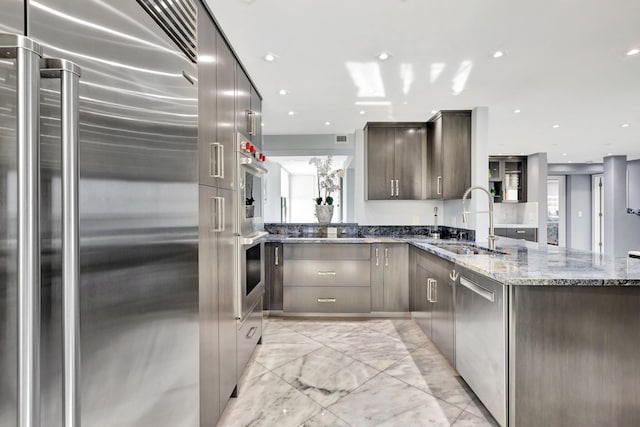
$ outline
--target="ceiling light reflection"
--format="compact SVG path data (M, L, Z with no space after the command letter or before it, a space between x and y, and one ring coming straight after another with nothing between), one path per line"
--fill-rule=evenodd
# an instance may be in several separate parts
M430 67L430 83L434 83L440 76L444 69L446 64L444 63L432 63Z
M385 90L382 78L379 64L374 62L363 63L357 62L348 62L345 64L353 82L358 90L357 97L385 97Z
M405 95L409 93L411 86L414 80L414 76L413 65L404 63L401 64L401 68L400 72L402 81L402 90Z
M452 91L453 95L457 95L463 92L473 67L473 61L468 60L461 62L461 63L452 81Z
M391 105L391 101L357 101L356 100L355 105L364 106L387 106Z

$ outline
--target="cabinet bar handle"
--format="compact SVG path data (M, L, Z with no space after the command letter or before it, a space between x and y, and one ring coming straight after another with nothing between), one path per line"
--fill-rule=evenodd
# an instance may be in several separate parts
M252 338L255 334L257 330L257 327L254 326L250 328L246 335L247 340L248 339Z
M526 232L526 230L516 230L516 233L519 234L525 234Z
M394 195L394 180L392 179L390 180L391 186L391 197L395 196Z
M399 181L397 178L395 181L396 190L395 191L395 196L398 197L399 195Z
M335 303L336 301L336 299L334 298L319 298L317 299L318 303Z
M375 248L375 256L376 260L375 265L377 268L379 265L379 248Z
M442 190L441 186L442 176L438 176L437 179L437 194L440 195L442 194Z
M275 248L275 266L279 266L279 248L277 245Z
M427 302L433 302L432 299L432 279L428 278L430 279L427 279Z
M334 271L319 271L318 270L317 275L322 276L336 276L336 272Z
M389 266L388 249L389 248L385 248L384 254L385 258L385 267L387 267Z

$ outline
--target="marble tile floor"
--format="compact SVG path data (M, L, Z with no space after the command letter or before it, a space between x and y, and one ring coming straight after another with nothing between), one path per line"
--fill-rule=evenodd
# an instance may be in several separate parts
M353 426L437 426L474 427L497 426L495 421L413 320L405 319L330 320L274 318L264 319L263 344L257 347L239 384L239 397L230 401L221 417L218 426L266 426L270 427Z

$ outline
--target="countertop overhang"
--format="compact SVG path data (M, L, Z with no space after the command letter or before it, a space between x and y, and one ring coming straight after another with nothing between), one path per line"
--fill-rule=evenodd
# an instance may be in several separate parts
M592 252L558 247L501 237L496 242L496 249L507 254L475 255L456 254L433 245L439 243L474 243L457 240L438 240L416 235L387 237L383 236L341 237L332 238L318 237L292 237L276 234L271 234L266 237L267 242L292 243L359 243L370 244L405 243L448 260L460 266L484 275L508 285L529 286L640 286L640 259L621 257L602 256ZM487 247L486 243L478 242L479 246Z

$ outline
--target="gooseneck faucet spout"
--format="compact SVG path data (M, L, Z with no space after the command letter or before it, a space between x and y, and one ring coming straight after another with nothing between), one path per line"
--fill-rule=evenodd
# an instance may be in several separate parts
M488 241L490 249L495 249L495 243L496 237L494 233L494 205L493 198L491 194L486 188L479 186L473 186L468 188L463 195L462 202L463 208L462 221L465 226L468 222L468 215L470 212L466 211L465 206L465 202L470 193L474 190L480 190L487 194L489 201L489 211L478 211L473 213L489 213L489 232Z

